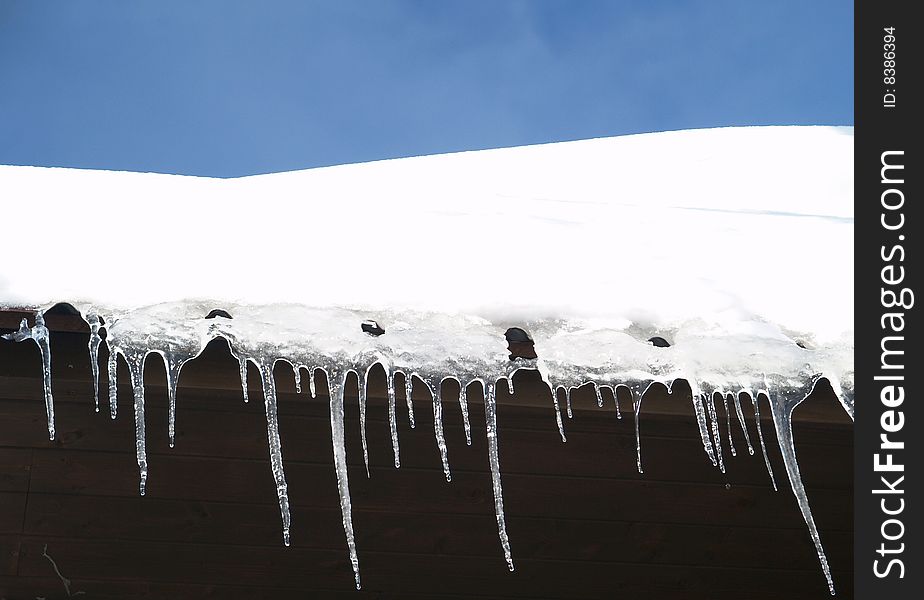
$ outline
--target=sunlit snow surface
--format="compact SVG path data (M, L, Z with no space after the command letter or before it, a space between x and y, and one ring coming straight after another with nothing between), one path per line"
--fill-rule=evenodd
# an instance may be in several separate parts
M798 473L789 415L821 376L829 380L848 414L853 415L853 128L775 127L684 131L407 159L225 180L150 174L0 166L3 195L30 211L1 239L0 305L42 309L61 301L75 305L91 326L90 354L96 362L101 316L110 348L125 358L131 374L142 494L146 479L143 362L149 352L162 354L167 368L172 445L177 383L182 366L218 335L228 340L246 378L246 360L258 366L264 390L271 462L288 544L289 508L277 423L273 364L280 359L311 372L322 368L329 380L333 454L350 557L359 586L359 565L353 536L343 431L343 388L349 371L360 375L360 406L365 409L365 375L376 362L388 373L390 427L396 468L400 464L394 374L415 375L432 392L436 442L448 480L452 473L442 428L441 380L480 381L485 388L487 429L499 535L509 568L514 568L504 522L494 385L520 368L537 369L556 392L548 398L557 407L560 387L570 412L570 390L588 382L612 388L623 384L632 392L641 471L644 465L639 420L643 393L652 382L689 381L706 458L725 470L715 406L718 398L743 419L742 394L766 391L788 476L832 590L830 573ZM524 327L534 338L539 360L509 360L503 335L508 326ZM26 325L9 339L38 342L51 374L47 329ZM387 332L376 338L359 330L364 319L375 319ZM45 378L50 435L54 435L50 375ZM670 341L670 348L654 347L646 341L655 334ZM234 317L203 318L216 307ZM112 386L109 410L117 415ZM763 433L756 443L766 458Z

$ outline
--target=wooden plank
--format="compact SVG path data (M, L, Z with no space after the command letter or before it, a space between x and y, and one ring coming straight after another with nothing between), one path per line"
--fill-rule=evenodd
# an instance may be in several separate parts
M667 481L603 479L592 480L563 476L537 476L506 473L503 477L505 503L511 514L540 517L561 514L554 507L578 507L582 518L602 520L625 520L750 526L757 514L763 526L801 529L804 525L790 495L785 489L777 494L765 487L739 485L729 486ZM368 480L360 466L350 468L350 486L354 504L359 508L400 512L481 514L494 518L490 473L456 472L450 484L435 470L385 470ZM149 459L148 497L276 504L275 492L268 463L259 461L162 456ZM130 497L137 494L137 469L132 455L78 451L36 450L33 462L31 491L45 493L102 495ZM338 505L333 466L302 463L286 464L290 501L295 507L326 508ZM844 491L809 489L813 505L818 510L821 529L851 530L852 526L852 505Z
M752 527L737 527L646 523L635 521L591 521L574 518L559 506L560 519L537 519L508 515L508 528L517 535L512 539L517 559L578 560L707 566L714 564L743 567L759 564L767 568L810 569L813 550L807 531ZM168 542L186 544L279 546L280 540L278 508L271 505L246 505L215 502L42 494L32 493L24 527L26 533L35 537L96 539ZM439 514L396 514L386 511L354 510L357 547L363 552L451 556L495 556L498 543L494 522L479 515ZM334 507L299 510L295 518L302 533L294 542L297 547L336 550L345 549L339 509ZM843 567L852 561L852 536L850 532L825 532L830 564ZM777 553L779 547L791 548L791 552Z
M26 492L29 488L32 459L32 450L23 448L6 448L0 447L0 491L7 492Z
M27 496L25 492L0 492L0 534L20 534L23 530L23 523L25 515L26 500Z
M534 431L514 427L524 409L508 409L517 413L509 416L506 408L499 414L504 473L543 474L567 473L572 476L676 480L768 486L769 481L756 440L756 429L752 431L755 454L749 456L736 422L732 421L739 456L733 458L728 451L724 420L721 428L728 474L724 475L709 463L694 423L673 432L684 437L659 436L662 426L646 422L643 429L642 452L646 473L640 476L636 470L636 441L631 422L612 419L607 431L570 432L568 442L562 445L556 431ZM97 415L90 406L61 403L57 409L57 441L46 441L44 404L10 400L0 403L0 446L49 447L130 453L134 447L133 415L129 413L112 422L105 410ZM238 412L215 413L199 410L180 410L177 419L178 439L176 448L168 449L166 437L166 414L147 413L147 445L150 456L222 456L234 458L262 459L266 452L265 419L260 402L238 407ZM312 416L286 414L286 410L279 411L285 463L305 462L325 465L330 464L329 416L321 402L315 402ZM799 430L795 431L804 480L813 487L852 489L851 445L838 448L818 447ZM473 446L466 446L459 417L443 416L452 470L483 471L487 451L484 425L478 409L473 408ZM419 426L412 430L403 423L399 435L403 466L426 469L440 467L429 410L420 410ZM367 428L371 469L376 471L393 468L393 454L383 407L370 407ZM361 453L357 410L347 413L348 456L352 464L359 464ZM783 468L772 429L765 432L776 471L782 475ZM534 460L544 454L553 454L554 462ZM831 460L839 455L845 460Z
M451 560L439 556L409 555L400 561L386 561L378 553L366 552L361 559L366 591L386 589L394 593L415 592L424 589L435 595L449 593L477 595L487 593L515 597L591 598L611 595L617 592L648 596L669 593L686 597L728 598L747 586L753 586L755 597L816 597L826 588L821 572L759 569L731 569L718 565L708 568L675 567L666 571L661 565L629 564L620 567L580 561L562 562L520 560L514 573L497 576L497 570L506 571L501 558L455 557ZM120 544L117 548L104 542L60 540L50 547L57 562L67 566L68 572L90 579L155 580L179 583L215 583L226 581L230 574L243 585L267 584L289 587L348 589L352 586L352 573L345 553L295 548L256 548L237 546L214 547L193 545L181 546L152 542ZM41 554L44 543L27 537L23 543L20 573L25 576L47 575ZM850 588L847 575L838 571L835 575L843 587Z
M82 592L78 597L96 600L124 600L128 598L135 600L274 600L287 597L302 596L332 600L375 600L430 599L433 595L424 593L406 593L396 594L380 591L357 591L350 589L327 589L271 586L268 582L250 586L222 583L199 584L193 583L165 583L154 580L122 581L107 579L97 579L75 578L70 576L72 595ZM0 575L0 597L8 600L46 598L65 598L65 589L60 579L55 576L8 577ZM452 600L474 597L471 595L441 594L442 598ZM479 596L479 600L501 600L500 596ZM53 573L53 569L49 563L46 570Z

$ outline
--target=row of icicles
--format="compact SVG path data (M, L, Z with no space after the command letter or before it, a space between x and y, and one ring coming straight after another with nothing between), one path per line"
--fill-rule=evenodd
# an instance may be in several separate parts
M566 441L558 397L559 388L565 391L567 416L572 417L571 392L585 383L593 384L598 406L604 407L603 388L609 386L614 399L617 418L622 418L615 387L582 381L575 385L555 385L535 360L519 359L501 367L492 377L473 376L462 378L452 374L429 377L411 369L391 368L379 359L363 368L333 364L306 365L281 357L249 356L228 340L232 353L239 362L244 403L248 401L247 362L253 363L260 373L266 413L270 460L281 512L284 545L289 546L290 514L277 417L277 397L273 372L274 364L281 359L294 367L296 393L301 393L301 368L308 368L310 397L316 398L315 370L323 370L328 382L333 452L344 529L356 586L360 590L359 562L354 540L344 438L344 395L347 378L350 372L356 373L359 387L360 426L365 468L369 477L369 466L366 436L366 394L369 371L376 364L381 364L386 370L389 424L396 469L400 466L396 411L395 374L402 373L405 381L405 395L410 426L415 427L412 390L414 378L425 384L433 400L434 431L446 481L452 481L442 421L441 382L452 378L460 384L459 400L467 444L471 445L471 432L466 391L467 386L477 381L483 385L488 449L499 538L509 570L514 568L505 522L499 460L496 415L496 385L506 379L509 391L513 394L513 374L520 369L539 369L550 388L561 440ZM135 422L136 456L140 472L140 494L144 496L148 472L145 443L144 389L144 363L148 354L157 353L163 358L167 374L169 446L174 448L177 386L182 366L200 353L170 349L135 348L130 344L106 339L110 350L108 362L110 417L117 417L117 363L119 353L123 356L130 374ZM731 428L731 402L750 455L755 453L745 423L740 394L747 393L751 400L760 446L772 486L777 491L777 485L764 441L757 394L747 391L738 394L718 391L711 393L692 393L692 402L705 452L713 465L725 473L715 396L720 395L725 408L729 447L732 457L736 455ZM791 411L805 398L793 399L778 395L774 398L765 390L759 391L768 397L779 444L791 485L817 551L830 591L834 595L833 580L810 509L796 461L791 428ZM43 384L50 440L55 438L54 411L51 381L51 350L43 313L38 311L32 328L23 318L19 331L2 336L13 341L33 340L39 347L43 365ZM98 315L90 313L86 318L90 328L89 353L93 376L95 409L99 412L99 375L98 352L103 339L99 333L103 325ZM652 382L624 386L633 394L638 471L642 472L639 420L641 405Z

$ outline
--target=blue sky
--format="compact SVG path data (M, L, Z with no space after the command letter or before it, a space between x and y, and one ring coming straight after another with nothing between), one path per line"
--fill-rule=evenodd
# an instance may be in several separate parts
M220 176L234 176L387 158L674 129L753 124L853 124L853 5L847 1L773 1L633 2L565 0L505 1L367 1L363 2L243 1L156 2L0 0L0 164L82 167Z

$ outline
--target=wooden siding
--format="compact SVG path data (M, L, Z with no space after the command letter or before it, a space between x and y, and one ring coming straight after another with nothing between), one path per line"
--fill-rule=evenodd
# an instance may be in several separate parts
M415 390L416 428L411 430L399 395L400 470L393 467L381 370L375 372L367 418L371 480L363 468L355 387L346 407L347 448L354 520L364 591L354 592L338 507L326 398L295 394L291 370L277 366L281 436L292 511L292 547L282 546L279 512L269 465L259 379L252 369L249 405L242 403L236 362L217 341L184 369L178 394L177 447L167 448L164 370L158 356L147 363L148 496L139 497L130 388L120 386L118 419L110 420L104 391L100 413L94 413L85 332L61 317L52 338L57 440L47 440L38 351L34 344L0 342L0 598L65 598L65 589L42 552L45 547L75 591L86 591L88 598L277 598L281 597L380 598L828 598L819 562L787 482L770 420L762 424L781 491L773 492L756 443L756 425L746 410L755 456L750 456L734 419L737 457L731 457L724 437L727 476L712 467L704 453L690 405L668 396L647 402L641 423L644 476L637 473L631 407L623 401L624 419L617 420L611 405L599 410L589 388L575 394L575 418L566 421L567 443L560 442L548 392L532 374L518 374L515 396L500 394L498 412L505 507L516 572L507 572L497 536L486 450L484 416L475 387L470 389L473 444L466 446L455 391L447 388L443 410L453 481L445 482L433 434L430 400ZM818 394L796 412L795 436L800 464L840 598L853 597L852 427L831 395ZM10 314L0 317L0 328L15 326ZM128 382L127 370L120 364L120 382ZM721 434L728 436L720 404Z

